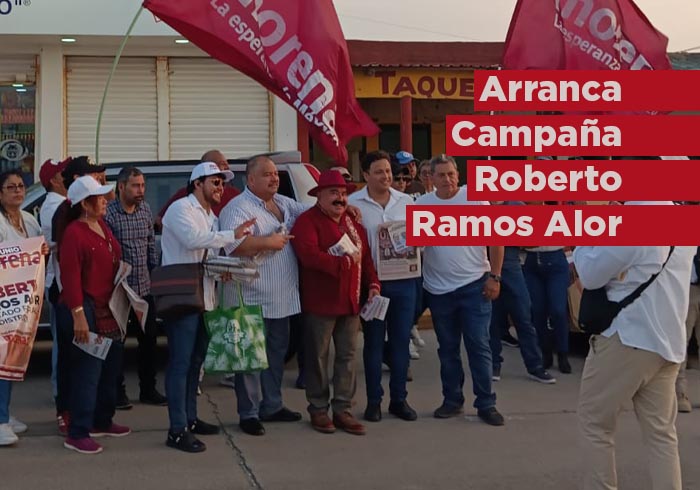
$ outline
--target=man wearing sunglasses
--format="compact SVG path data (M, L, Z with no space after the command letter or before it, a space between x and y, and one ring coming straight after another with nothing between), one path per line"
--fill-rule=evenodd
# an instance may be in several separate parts
M187 196L174 202L168 209L163 218L162 251L162 266L202 262L206 249L210 255L217 256L221 248L232 243L236 243L250 233L249 229L255 220L246 221L234 230L220 232L218 219L213 212L212 207L221 202L225 183L233 179L233 172L226 170L222 171L215 162L202 162L194 168L190 177ZM207 449L205 444L197 439L193 434L208 435L219 433L219 426L204 422L197 417L197 390L200 371L205 357L209 341L201 313L193 313L170 321L166 324L169 352L169 360L166 376L166 389L170 422L170 428L166 443L170 447L187 452L201 452ZM216 304L215 282L213 278L205 276L203 285L205 309L210 312Z

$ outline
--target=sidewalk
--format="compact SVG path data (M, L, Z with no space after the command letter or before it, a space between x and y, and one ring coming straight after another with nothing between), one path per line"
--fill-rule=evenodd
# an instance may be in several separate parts
M556 385L544 385L528 380L517 349L504 348L503 381L495 383L499 409L506 418L506 427L485 426L475 416L469 376L465 386L465 417L443 420L433 419L432 412L441 402L436 342L432 330L421 332L428 345L421 350L422 359L411 362L415 381L408 385L410 403L420 414L417 422L403 422L385 412L383 422L368 425L368 435L360 437L339 432L330 436L318 433L309 428L304 392L293 388L296 370L292 365L285 374L285 402L290 408L304 412L304 422L289 424L266 424L267 434L262 437L247 436L238 429L233 390L217 386L218 376L208 376L199 405L201 418L221 423L225 434L203 438L209 447L205 454L189 455L165 447L167 408L144 406L136 403L132 411L118 412L116 421L130 425L135 433L122 439L104 440L105 452L95 456L79 455L62 448L62 440L56 433L48 376L36 374L14 388L12 412L31 426L15 448L0 448L3 488L14 490L49 488L58 490L105 489L153 490L324 489L396 489L553 490L580 488L581 474L577 437L576 400L583 359L572 358L573 376L551 371L559 379ZM649 490L646 460L633 411L626 411L621 418L618 442L618 469L621 489ZM700 409L678 417L685 489L700 489L700 467L696 463L699 446ZM693 369L689 373L692 400L696 406L700 400L700 373ZM365 404L363 375L360 371L354 412L361 417ZM136 398L137 383L133 371L128 378L129 394Z

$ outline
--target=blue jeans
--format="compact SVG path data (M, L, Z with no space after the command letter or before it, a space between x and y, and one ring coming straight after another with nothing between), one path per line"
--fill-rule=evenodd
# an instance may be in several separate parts
M568 354L569 346L568 296L569 274L569 268L566 256L563 250L548 252L528 252L524 267L525 277L532 303L532 315L534 324L538 334L542 351L552 352L553 339L557 352L561 354ZM547 326L548 320L551 330Z
M380 404L384 393L381 383L385 333L388 333L387 353L391 372L390 379L390 398L392 402L401 402L407 398L406 381L409 364L409 348L410 332L413 325L416 300L416 279L406 279L404 280L385 281L381 283L382 295L389 298L390 302L385 321L373 320L365 323L363 328L364 338L364 348L363 352L367 398L367 403Z
M123 358L123 343L118 339L114 339L104 362L71 344L66 356L67 366L71 389L69 393L64 393L68 403L70 415L69 437L73 439L87 438L91 429L106 429L111 426L116 404L116 381L121 369ZM56 333L64 338L74 337L72 315L66 304L58 304L56 308L58 321L57 325L62 331ZM89 329L92 333L96 331L94 308L92 301L86 300L83 306Z
M209 341L201 314L190 314L169 322L166 327L169 353L169 361L167 366L165 383L171 432L180 434L192 422L197 419L197 392L200 370L205 358Z
M5 380L0 380L0 424L5 424L9 422L9 415L10 417L9 409L12 387L12 382Z
M491 301L485 298L483 290L487 275L450 293L436 295L426 292L436 335L439 345L438 353L441 365L440 372L445 404L454 407L461 407L464 403L463 387L464 379L461 356L461 339L463 338L468 357L474 392L476 399L473 406L479 410L484 410L495 406L496 396L492 389L492 362L489 336L491 309Z
M507 328L508 315L510 315L514 323L517 333L522 358L528 372L532 373L543 367L542 356L538 341L538 336L531 320L531 300L519 260L515 263L508 263L504 262L501 275L502 279L500 296L493 303L493 309L491 323L491 347L493 359L493 366L500 368L503 358L501 357L502 347L501 340L504 324Z
M269 368L258 373L235 374L235 389L238 406L238 413L241 420L269 416L283 408L281 387L284 371L284 362L289 343L289 317L275 319L264 318L266 349Z
M415 279L414 278L415 284L416 295L415 306L415 313L413 321L413 325L417 325L419 320L427 308L428 308L426 295L424 294L423 285L423 277L421 276Z

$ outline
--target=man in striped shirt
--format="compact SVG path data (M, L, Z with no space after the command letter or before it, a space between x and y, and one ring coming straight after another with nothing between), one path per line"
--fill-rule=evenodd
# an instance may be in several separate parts
M279 186L279 178L276 166L268 157L259 156L248 162L246 169L247 186L244 192L229 202L220 214L221 230L231 230L253 218L257 218L250 235L223 248L228 255L254 257L258 265L259 277L249 283L242 284L243 298L246 304L262 305L265 328L266 346L269 368L261 373L245 374L236 374L234 381L241 429L250 435L263 435L265 431L261 421L271 421L292 422L301 420L301 414L285 407L282 402L281 385L284 368L284 358L289 344L289 318L293 315L300 313L297 260L289 242L293 237L288 234L298 216L309 207L277 193ZM237 305L236 284L226 284L225 306Z

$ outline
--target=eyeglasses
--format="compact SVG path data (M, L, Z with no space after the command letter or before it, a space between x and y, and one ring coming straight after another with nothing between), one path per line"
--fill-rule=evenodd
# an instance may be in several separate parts
M9 184L11 185L4 186L3 189L8 191L11 192L23 191L25 189L25 185L23 184Z
M224 185L224 181L221 179L213 179L209 181L211 182L213 186L218 187L222 186Z
M409 176L399 176L394 180L406 182L408 183L412 181L412 178Z

